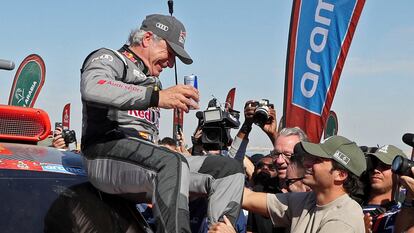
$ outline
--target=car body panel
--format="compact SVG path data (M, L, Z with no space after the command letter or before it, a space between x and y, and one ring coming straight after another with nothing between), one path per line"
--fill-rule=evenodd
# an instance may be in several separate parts
M103 193L96 189L88 182L86 173L82 163L82 156L77 153L59 150L55 148L15 143L0 142L0 199L2 203L0 210L0 232L22 232L29 233L54 232L152 232L148 225L136 209L134 204L118 196Z

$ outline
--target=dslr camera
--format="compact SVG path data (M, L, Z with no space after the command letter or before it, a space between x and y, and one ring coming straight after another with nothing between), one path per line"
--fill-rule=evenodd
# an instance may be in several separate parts
M62 129L62 134L61 134L64 140L66 145L68 145L74 142L76 142L76 134L74 130L64 129Z
M414 165L414 161L413 161L402 156L399 155L395 157L392 163L391 168L392 172L396 174L401 176L401 175L413 177L413 172L412 174L411 169Z
M231 128L237 129L240 125L239 116L240 116L239 112L231 109L227 110L221 107L217 104L217 100L214 98L209 101L208 108L204 111L199 111L195 114L199 120L199 125L202 131L201 142L205 150L227 150L227 147L231 140L230 131Z
M269 109L272 108L273 110L274 106L273 104L270 104L269 100L265 99L263 99L259 101L254 101L249 103L250 107L255 107L254 115L253 118L253 122L258 125L261 126L262 126L268 122L269 122L270 118Z

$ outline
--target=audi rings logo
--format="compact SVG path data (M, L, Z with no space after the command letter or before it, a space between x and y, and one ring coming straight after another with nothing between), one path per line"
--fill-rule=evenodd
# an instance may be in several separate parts
M167 28L169 27L159 22L156 24L156 27L164 31L168 31L169 28Z

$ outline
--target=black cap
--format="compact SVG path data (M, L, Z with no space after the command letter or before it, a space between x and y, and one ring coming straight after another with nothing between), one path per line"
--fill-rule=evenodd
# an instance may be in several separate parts
M265 157L263 154L262 154L256 153L258 154L254 154L251 156L249 158L254 165L256 165L261 159Z
M151 31L158 36L165 40L175 53L178 58L185 64L190 64L194 61L184 49L184 45L186 37L186 32L183 24L174 17L172 16L156 14L147 15L140 28L140 30Z

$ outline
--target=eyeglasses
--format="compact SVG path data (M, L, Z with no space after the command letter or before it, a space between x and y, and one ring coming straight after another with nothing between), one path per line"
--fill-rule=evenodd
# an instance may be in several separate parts
M259 162L256 167L258 168L256 169L261 169L265 166L271 171L276 171L276 168L274 164L268 163Z
M274 151L270 151L272 152L270 153L273 158L276 159L280 156L282 156L282 158L288 161L290 161L290 159L292 156L292 154L288 152L280 152L276 150L272 150Z
M304 179L304 177L297 177L299 178L295 178L287 179L285 180L286 186L288 186L296 182Z

